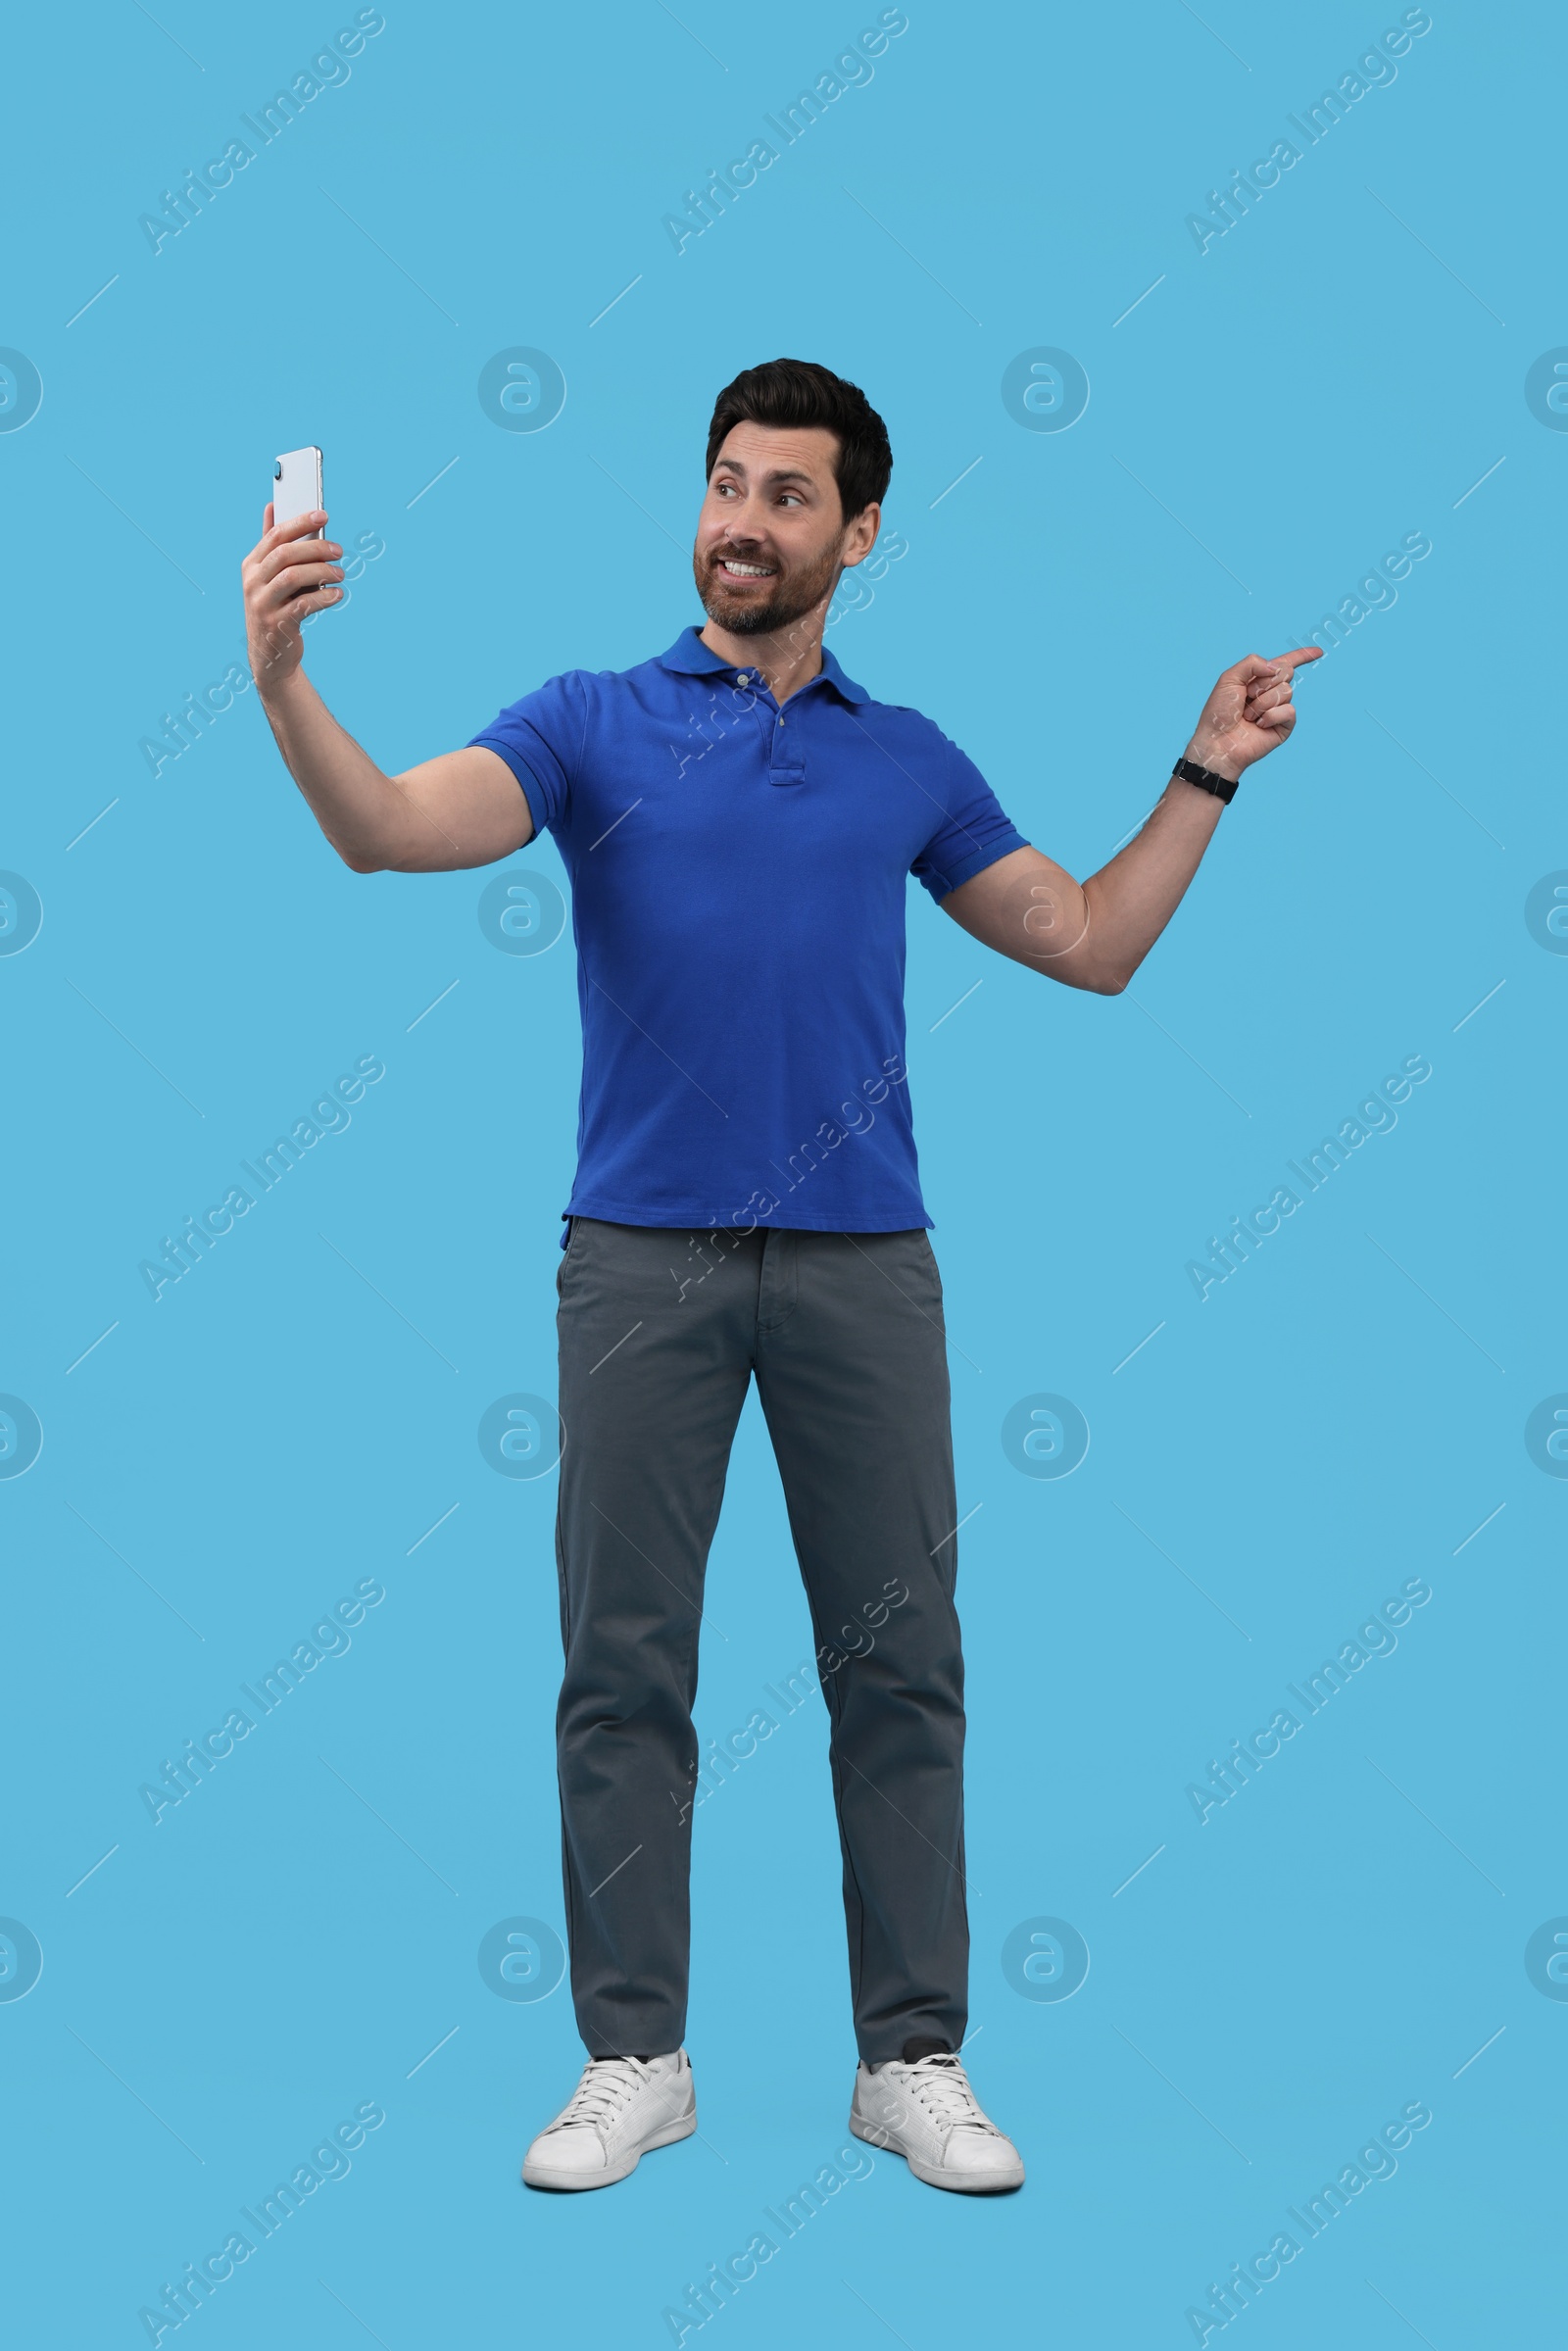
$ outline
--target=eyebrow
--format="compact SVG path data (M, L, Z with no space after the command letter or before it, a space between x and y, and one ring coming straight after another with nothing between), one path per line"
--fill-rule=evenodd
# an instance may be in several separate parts
M761 477L764 482L775 483L798 481L813 488L817 486L814 477L805 468L779 467L768 469ZM722 469L738 474L744 478L747 470L743 463L732 459L720 458L715 463L714 473Z

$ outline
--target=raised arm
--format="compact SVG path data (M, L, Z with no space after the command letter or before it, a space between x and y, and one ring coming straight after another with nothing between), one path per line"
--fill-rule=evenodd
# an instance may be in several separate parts
M1001 858L946 897L942 907L968 932L998 952L1071 986L1106 995L1122 993L1181 902L1226 805L1200 787L1174 776L1146 823L1127 846L1082 885L1041 851L1024 847ZM1232 781L1288 737L1296 721L1292 693L1296 667L1321 657L1316 647L1294 650L1269 662L1251 655L1222 674L1206 703L1185 757Z
M435 871L486 865L524 846L534 831L528 802L512 771L499 755L477 746L448 752L395 774L385 774L331 715L302 668L301 623L308 615L341 600L341 546L307 536L328 519L319 511L276 527L271 504L267 505L263 536L242 568L249 661L261 699L283 759L330 844L354 871Z

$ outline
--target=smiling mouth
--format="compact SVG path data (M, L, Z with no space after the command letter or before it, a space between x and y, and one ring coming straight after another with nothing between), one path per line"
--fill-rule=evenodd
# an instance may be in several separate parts
M718 557L714 559L715 567L724 578L736 581L759 579L774 576L773 567L744 562L737 559Z

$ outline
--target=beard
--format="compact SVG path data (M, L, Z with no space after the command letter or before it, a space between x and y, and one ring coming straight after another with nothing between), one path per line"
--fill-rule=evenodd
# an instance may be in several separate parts
M842 563L836 548L830 546L816 559L791 569L780 567L765 585L766 593L741 589L726 580L716 566L726 554L737 562L753 560L722 544L706 551L694 549L693 578L709 619L735 635L772 634L797 622L831 596Z

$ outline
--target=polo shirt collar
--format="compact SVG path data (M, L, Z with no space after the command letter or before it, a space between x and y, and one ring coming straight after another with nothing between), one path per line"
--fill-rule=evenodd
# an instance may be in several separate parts
M732 671L735 665L721 658L704 642L697 626L689 626L666 653L659 658L661 665L669 671L682 674L702 674ZM856 705L865 704L871 699L863 688L849 678L831 651L824 644L821 651L822 674L844 701Z

